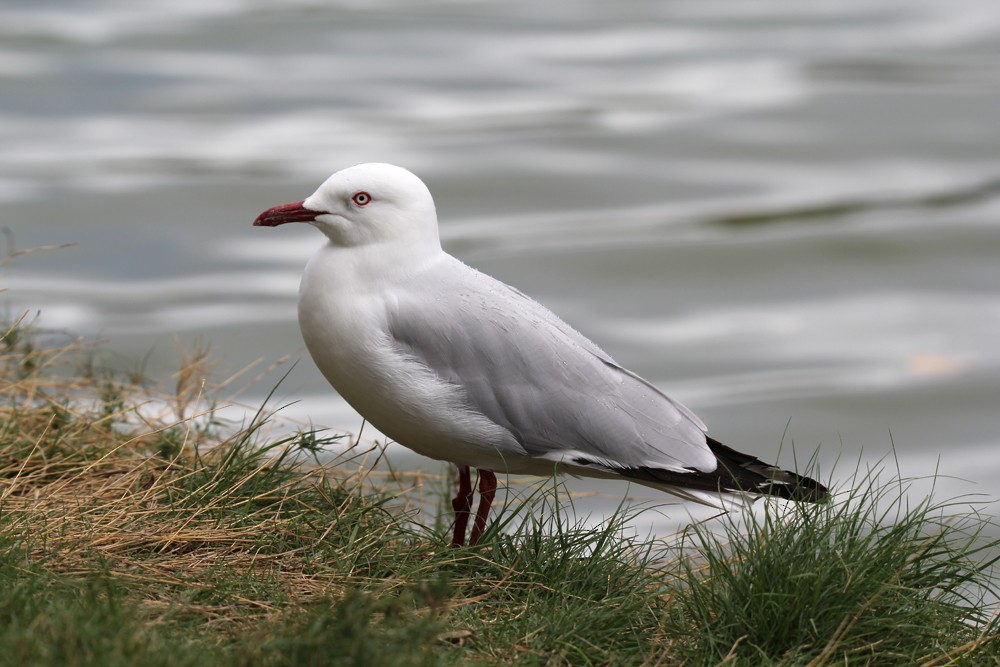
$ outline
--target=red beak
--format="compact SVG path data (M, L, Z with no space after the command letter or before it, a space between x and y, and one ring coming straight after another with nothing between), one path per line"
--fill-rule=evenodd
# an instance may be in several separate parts
M288 223L299 222L313 222L322 212L310 210L303 207L303 201L277 206L269 209L260 214L253 223L254 226L265 226L272 227Z

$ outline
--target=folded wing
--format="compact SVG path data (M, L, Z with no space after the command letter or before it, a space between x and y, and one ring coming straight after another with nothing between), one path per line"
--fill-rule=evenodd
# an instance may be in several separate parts
M461 387L473 409L509 431L531 457L617 471L624 469L659 469L679 473L708 472L717 469L716 457L707 445L704 425L691 412L636 375L619 366L608 355L545 308L519 292L454 260L458 266L452 273L456 280L443 282L449 289L429 301L418 276L410 289L396 292L389 315L389 331L403 352L426 364L440 379Z

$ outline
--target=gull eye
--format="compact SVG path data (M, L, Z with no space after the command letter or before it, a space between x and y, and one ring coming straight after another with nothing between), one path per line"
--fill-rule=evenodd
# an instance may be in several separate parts
M361 206L365 206L370 203L372 199L369 193L362 191L356 193L352 196L352 200L356 205Z

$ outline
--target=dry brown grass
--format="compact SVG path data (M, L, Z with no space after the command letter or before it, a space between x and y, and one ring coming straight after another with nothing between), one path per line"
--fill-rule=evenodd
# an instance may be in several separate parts
M48 348L39 340L51 337L20 320L3 334L0 352L0 530L25 541L27 563L60 575L81 576L110 572L128 583L151 613L193 614L216 626L243 625L250 616L283 612L288 605L325 596L337 597L365 573L353 576L315 561L317 547L332 562L349 560L353 554L400 539L397 525L375 509L381 500L367 498L374 484L354 456L326 466L289 464L300 443L289 436L258 449L256 434L265 418L259 417L247 428L237 429L211 424L206 353L186 355L172 395L163 396L132 380L94 372L90 363L95 344L76 339ZM330 539L342 519L350 514L353 539ZM326 524L304 528L303 517L325 516ZM231 595L218 593L228 585L219 578L234 580Z

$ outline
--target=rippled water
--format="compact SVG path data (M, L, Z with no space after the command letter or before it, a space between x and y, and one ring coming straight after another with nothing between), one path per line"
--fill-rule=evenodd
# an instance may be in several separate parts
M250 0L38 2L23 0L0 8L0 209L18 247L75 241L77 247L20 258L5 274L7 310L40 309L44 326L108 337L116 363L135 368L148 353L147 372L165 379L177 362L171 335L213 343L226 373L259 358L304 357L278 391L283 399L302 399L285 412L320 425L357 430L361 420L333 395L305 356L294 319L297 276L319 239L313 229L252 229L254 216L270 205L304 198L333 171L357 162L379 160L406 165L424 178L436 196L445 246L459 257L540 299L630 367L700 412L718 439L772 460L788 424L782 463L791 464L790 440L804 458L819 446L823 469L877 460L894 444L904 475L940 472L969 479L938 484L956 492L1000 493L1000 4L973 1L719 2L541 3L257 1ZM251 404L265 394L277 376L273 373L243 396Z

